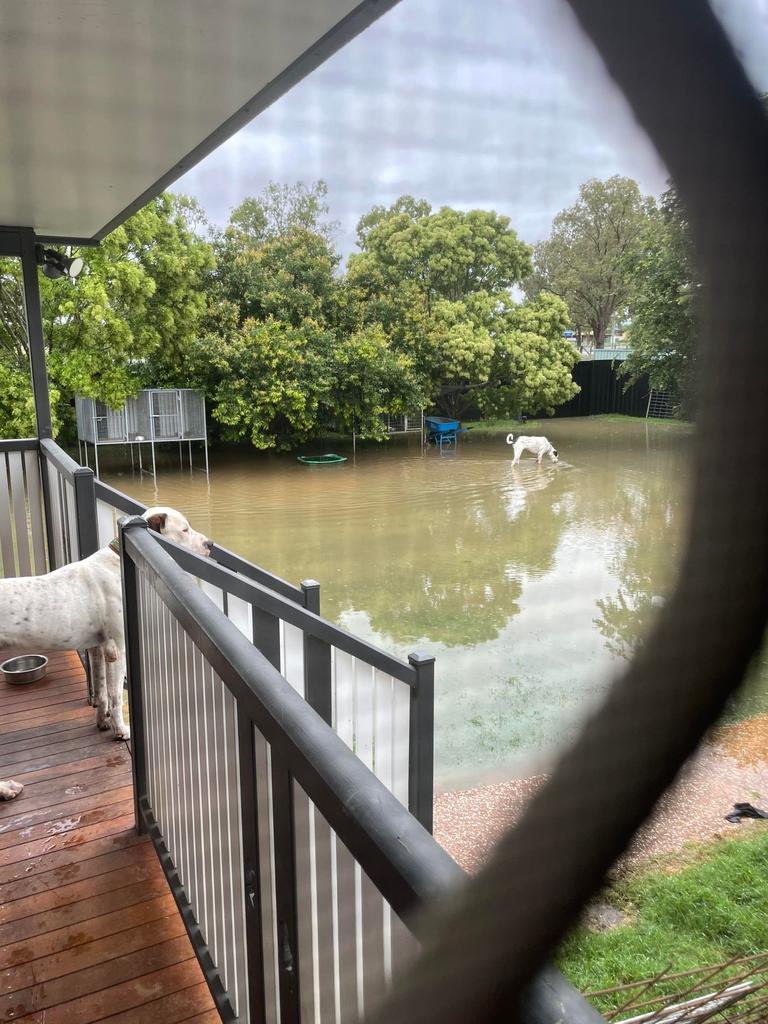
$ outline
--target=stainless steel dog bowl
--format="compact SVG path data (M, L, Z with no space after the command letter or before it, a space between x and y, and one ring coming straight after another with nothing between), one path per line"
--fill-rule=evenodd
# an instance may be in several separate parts
M0 670L4 675L7 682L14 684L22 684L35 682L43 678L46 674L48 658L42 655L25 655L15 657L5 661L0 666Z

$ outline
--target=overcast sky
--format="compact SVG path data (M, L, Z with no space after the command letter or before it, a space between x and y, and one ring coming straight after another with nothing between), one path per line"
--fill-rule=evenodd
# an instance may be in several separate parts
M666 172L588 43L582 37L564 0L404 0L395 8L175 184L175 189L199 197L213 223L223 225L233 205L261 191L269 180L284 182L326 180L332 217L341 223L338 245L345 254L353 249L356 220L374 204L388 204L405 192L430 201L435 207L492 208L508 215L521 237L532 243L548 234L554 214L575 200L580 182L619 173L636 178L645 192L656 194L665 188ZM717 0L733 29L733 37L747 49L747 62L762 88L768 86L765 38L768 0Z

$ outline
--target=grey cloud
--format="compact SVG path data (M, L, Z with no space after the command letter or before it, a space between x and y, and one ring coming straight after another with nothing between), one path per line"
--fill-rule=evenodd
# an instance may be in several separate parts
M410 0L400 5L178 182L176 188L199 197L214 224L225 223L229 210L245 196L259 192L268 181L327 180L333 217L342 223L338 242L345 255L354 247L354 229L359 216L376 203L388 204L405 191L427 199L435 206L490 207L508 215L520 235L531 242L547 234L554 214L574 199L582 180L619 173L637 178L645 191L655 193L664 187L666 172L589 46L579 34L564 0L508 0L504 4L485 0L469 5L453 0Z

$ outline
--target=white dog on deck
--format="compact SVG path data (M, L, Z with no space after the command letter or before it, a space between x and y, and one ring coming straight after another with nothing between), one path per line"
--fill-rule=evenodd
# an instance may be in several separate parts
M514 455L511 465L518 465L523 451L527 451L536 456L539 466L544 456L549 455L553 462L557 463L559 458L557 451L548 439L542 436L527 436L521 435L516 438L511 432L506 439L507 444L513 446Z
M112 543L83 560L69 564L43 576L0 579L0 649L13 648L34 652L61 650L89 650L98 729L112 729L115 739L128 739L130 734L122 716L122 694L125 669L120 558L116 543ZM202 534L191 529L185 517L173 508L152 507L143 514L148 526L166 538L204 556L210 555L212 543ZM0 781L0 799L11 799L21 791L17 782Z

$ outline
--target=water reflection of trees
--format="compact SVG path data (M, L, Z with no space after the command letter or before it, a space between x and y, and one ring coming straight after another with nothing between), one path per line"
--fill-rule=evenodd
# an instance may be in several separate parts
M402 644L420 638L452 645L473 645L494 639L511 618L518 613L523 580L528 573L547 571L552 565L564 518L557 507L565 487L564 478L555 468L535 467L512 471L506 469L500 484L496 472L492 484L476 481L466 487L435 494L417 509L407 508L393 538L391 521L376 523L370 531L367 545L372 563L380 567L375 582L363 597L373 630ZM355 594L349 605L360 608L359 588Z
M665 475L655 474L634 481L633 485L618 490L615 503L617 520L625 525L619 534L619 549L609 566L621 582L614 596L599 599L596 603L601 615L593 621L604 639L607 649L615 656L630 660L648 635L666 594L673 582L680 558L680 539L682 535L681 496Z

